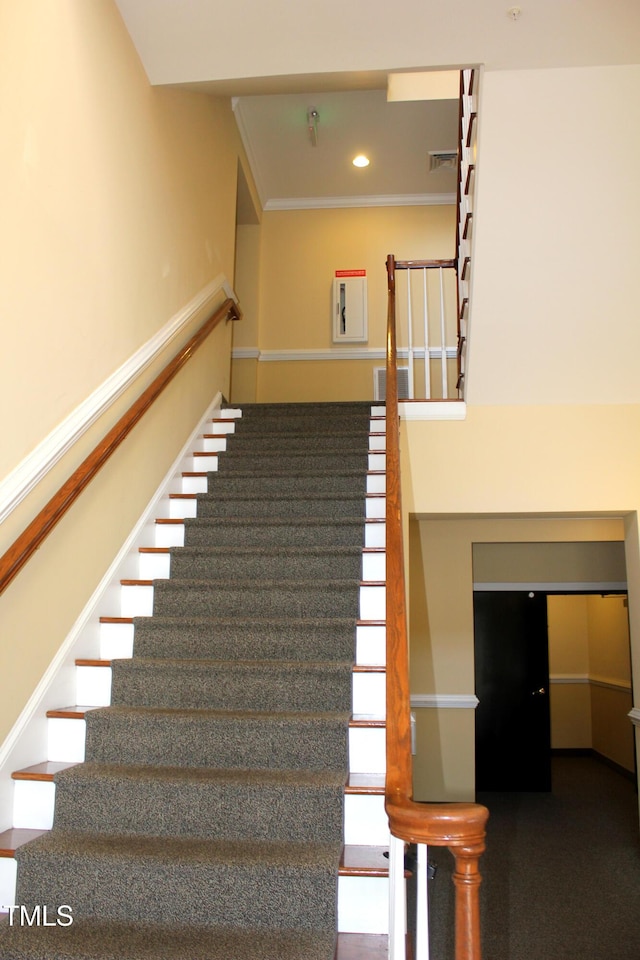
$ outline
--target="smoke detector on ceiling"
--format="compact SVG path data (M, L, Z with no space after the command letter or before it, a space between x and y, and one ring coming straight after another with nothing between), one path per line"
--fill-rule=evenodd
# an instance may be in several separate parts
M429 170L430 172L440 168L456 170L457 166L458 155L457 150L439 150L437 151L429 151Z

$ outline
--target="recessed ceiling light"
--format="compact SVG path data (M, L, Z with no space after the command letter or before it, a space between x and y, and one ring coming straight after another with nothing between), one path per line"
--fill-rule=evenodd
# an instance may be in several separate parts
M360 154L355 157L352 162L354 166L362 168L368 166L370 162L368 158L364 155Z

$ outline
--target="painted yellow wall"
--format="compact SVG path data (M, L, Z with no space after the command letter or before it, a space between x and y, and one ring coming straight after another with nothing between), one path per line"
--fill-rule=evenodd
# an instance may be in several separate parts
M425 494L430 475L446 448L440 443L432 443L434 435L442 438L441 427L456 447L460 442L456 423L403 424L403 449L406 456L404 509L414 514L408 525L411 665L412 694L474 694L473 639L473 588L472 543L545 541L554 542L613 540L625 535L620 519L525 518L523 509L519 518L499 518L497 505L505 494L501 484L518 483L532 464L519 461L514 438L502 433L505 449L503 460L496 461L496 510L479 513L469 508L478 492L473 480L479 469L478 459L464 479L467 487L459 496L459 510L441 510L440 498L451 496L442 483L433 499ZM461 784L465 785L467 799L474 796L475 771L473 757L474 724L473 709L457 710L428 708L416 710L421 736L415 764L416 799L425 800L461 799ZM442 745L437 739L440 730L447 730L447 743L450 748L445 767L429 758L442 756ZM554 498L550 477L543 481L544 464L531 479L545 484L547 496ZM510 440L514 457L501 482L499 468L504 467ZM584 699L589 697L586 684L583 693L569 695ZM560 501L556 501L557 510L549 512L561 514ZM461 714L455 721L451 714Z
M0 388L1 433L0 478L6 474L81 402L220 273L234 278L235 188L240 146L229 102L196 94L151 88L112 0L23 0L19 5L1 0L0 5L0 183L4 189L0 225L0 313L3 325ZM231 326L222 326L183 371L0 600L0 742L7 732L159 482L217 391L228 392ZM3 523L0 546L4 549L203 319L200 313L181 335Z
M592 747L591 695L589 683L589 623L587 597L583 595L548 596L547 602L549 654L551 727L551 748L588 748ZM581 545L574 544L578 551Z
M594 749L629 770L635 770L633 730L629 722L628 713L633 704L630 690L631 680L630 647L627 604L624 597L603 597L588 597L589 649L591 684L591 705Z
M534 404L639 403L640 389L635 360L640 349L640 327L628 321L637 314L635 269L640 253L640 240L636 226L640 213L640 198L633 163L611 164L611 144L623 144L627 157L640 153L640 127L635 106L640 95L640 66L483 72L479 117L471 318L469 334L468 401L485 404Z
M444 258L453 256L455 237L455 209L451 206L408 206L284 211L268 211L263 215L261 241L259 326L255 345L262 351L344 351L347 347L332 342L332 286L336 269L364 269L367 273L368 311L368 342L353 344L349 347L384 349L387 305L385 260L391 252L399 259ZM383 360L364 359L356 361L311 360L258 363L258 399L263 400L368 399L373 397L373 367L383 365Z

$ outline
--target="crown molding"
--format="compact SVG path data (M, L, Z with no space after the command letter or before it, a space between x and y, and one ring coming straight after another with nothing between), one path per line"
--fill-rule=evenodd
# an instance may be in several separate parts
M263 203L263 209L268 212L273 211L285 211L315 209L329 209L367 207L429 206L434 205L456 205L456 196L452 193L445 194L411 194L325 197L279 198L272 198Z
M219 274L176 314L168 322L37 445L0 483L0 523L5 520L82 436L135 381L143 372L195 317L201 311L222 291L236 301L236 297L224 274Z

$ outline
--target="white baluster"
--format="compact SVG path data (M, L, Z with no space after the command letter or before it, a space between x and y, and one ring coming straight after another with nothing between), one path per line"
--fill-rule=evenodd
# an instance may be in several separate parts
M428 317L427 282L428 270L423 267L423 287L424 319L424 354L425 376L425 398L431 399L430 364L429 340Z
M406 891L404 875L404 842L391 834L389 852L389 927L388 950L389 960L405 960L406 956Z
M448 399L447 372L446 330L445 323L445 309L444 292L443 269L441 266L439 269L440 293L440 316L441 338L441 360L442 382L442 399Z
M417 859L416 872L417 876L416 893L416 951L415 960L429 960L429 936L428 913L428 849L426 844L417 844Z
M407 309L408 313L407 328L408 360L408 392L410 400L414 398L414 360L413 337L412 307L411 286L411 269L406 269L407 279Z

